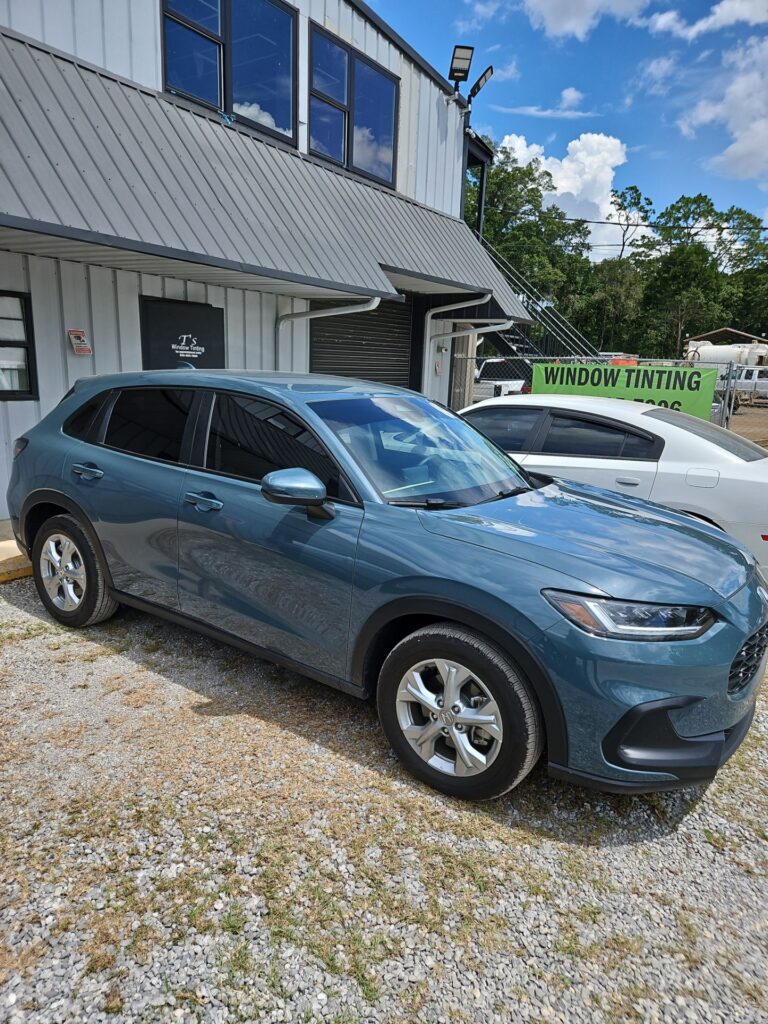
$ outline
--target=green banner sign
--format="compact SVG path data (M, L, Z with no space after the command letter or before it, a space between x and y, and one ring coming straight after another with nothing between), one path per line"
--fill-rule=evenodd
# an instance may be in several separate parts
M709 420L717 379L717 368L708 369L655 366L630 366L603 364L583 364L535 363L533 369L532 392L539 394L587 395L617 398L647 403L688 413Z

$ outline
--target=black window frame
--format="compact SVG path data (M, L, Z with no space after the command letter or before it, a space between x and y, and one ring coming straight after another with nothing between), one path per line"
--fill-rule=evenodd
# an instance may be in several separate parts
M604 416L557 407L547 409L546 415L539 424L535 434L531 439L532 445L528 450L528 454L537 454L548 457L579 458L615 461L625 459L639 462L658 463L665 446L664 439L650 431ZM598 455L561 452L543 451L542 446L546 439L553 421L558 418L573 419L610 428L623 433L625 438L618 453L614 455ZM627 435L632 435L651 442L652 446L650 454L644 457L634 455L626 457L622 454Z
M203 107L227 115L233 122L280 141L294 148L298 147L298 118L299 106L298 99L299 77L298 69L299 49L299 10L284 0L267 0L273 5L291 16L293 22L291 91L292 135L287 135L261 123L243 116L233 111L233 76L231 64L232 40L231 32L232 28L231 4L238 0L220 0L220 34L215 33L171 9L172 0L162 0L161 15L161 41L163 89L167 93ZM220 49L220 92L221 106L215 106L202 99L169 84L165 43L165 19L173 20L217 44Z
M15 390L0 390L0 401L37 401L39 396L36 355L32 310L31 296L29 292L23 292L5 289L0 289L0 297L18 298L21 302L22 316L22 322L24 326L25 341L0 341L0 349L25 349L27 358L27 370L29 382L29 390L25 391Z
M199 416L201 397L201 390L193 385L151 384L138 383L114 389L102 404L90 425L87 437L82 439L87 442L128 457L170 466L177 466L185 469L190 467L195 433ZM180 445L179 460L169 460L116 447L106 443L106 436L110 420L115 406L122 393L136 390L145 391L153 390L162 391L191 391L193 395Z
M307 131L307 151L315 158L342 168L353 174L396 190L399 134L400 78L359 50L310 19L309 26L309 49ZM353 162L353 117L356 83L356 61L365 64L393 82L395 90L392 168L391 181L359 168ZM347 103L343 104L313 87L315 34L321 35L348 54L348 80ZM345 161L340 161L311 147L311 101L313 97L344 113L345 119Z
M261 488L261 480L252 479L206 467L207 450L216 396L218 394L258 401L273 408L278 412L291 416L317 441L322 451L337 469L341 480L353 497L349 499L329 496L326 501L331 504L338 504L350 507L364 508L358 492L344 468L318 432L293 408L282 404L263 395L224 387L214 388L200 388L200 404L197 412L195 429L191 447L189 467L212 476L236 481L257 488Z

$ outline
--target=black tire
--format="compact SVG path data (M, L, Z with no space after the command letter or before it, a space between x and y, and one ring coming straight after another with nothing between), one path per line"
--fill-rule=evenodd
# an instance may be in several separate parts
M98 555L83 529L73 516L61 514L48 519L42 526L35 537L32 550L32 560L33 576L39 597L49 614L59 622L70 627L81 628L101 622L113 616L120 605L109 595L104 572ZM41 561L44 545L53 535L59 535L70 539L80 554L85 575L85 585L79 605L71 612L57 606L46 588Z
M446 794L470 800L483 800L497 797L518 785L530 772L540 757L544 744L544 729L540 710L530 685L521 671L507 655L482 635L468 629L446 622L422 628L399 643L386 659L380 673L377 695L378 712L382 727L393 749L405 766L417 777ZM462 665L480 680L497 705L504 731L495 758L485 769L466 778L438 770L417 754L404 734L398 718L397 695L402 680L410 668L432 659L445 659Z

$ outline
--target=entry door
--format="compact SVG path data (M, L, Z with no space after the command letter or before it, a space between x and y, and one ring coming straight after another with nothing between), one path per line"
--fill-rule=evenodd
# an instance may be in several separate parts
M174 369L183 363L206 369L221 369L225 367L224 309L201 303L187 302L141 297L142 366L146 370Z
M303 423L280 407L251 397L219 392L215 400L205 452L205 469L189 469L183 484L179 515L179 592L182 611L248 641L342 678L346 672L352 590L356 551L364 511L344 498L351 497L334 462ZM304 467L323 480L331 497L331 518L323 518L299 507L276 505L264 499L258 482L269 470Z

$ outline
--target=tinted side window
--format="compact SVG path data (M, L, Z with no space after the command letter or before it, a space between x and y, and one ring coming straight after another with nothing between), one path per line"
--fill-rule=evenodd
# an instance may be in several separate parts
M655 438L648 438L632 433L627 433L622 453L622 458L649 459L657 457L655 453L657 443Z
M106 430L105 442L107 446L141 456L172 462L179 462L185 427L194 392L188 389L133 388L121 391L112 410Z
M541 448L542 453L605 457L618 457L621 453L625 436L625 432L600 423L555 415Z
M63 431L70 436L80 439L85 437L104 399L104 393L91 398L78 408L63 424Z
M540 418L541 410L537 408L520 407L516 408L500 407L486 407L466 414L465 418L474 426L505 451L521 451L526 450L524 446L534 426Z
M329 498L347 498L351 496L341 483L338 468L317 439L300 421L281 409L255 398L218 392L215 402L206 452L206 469L258 482L270 471L289 468L303 468L315 474L325 484Z

